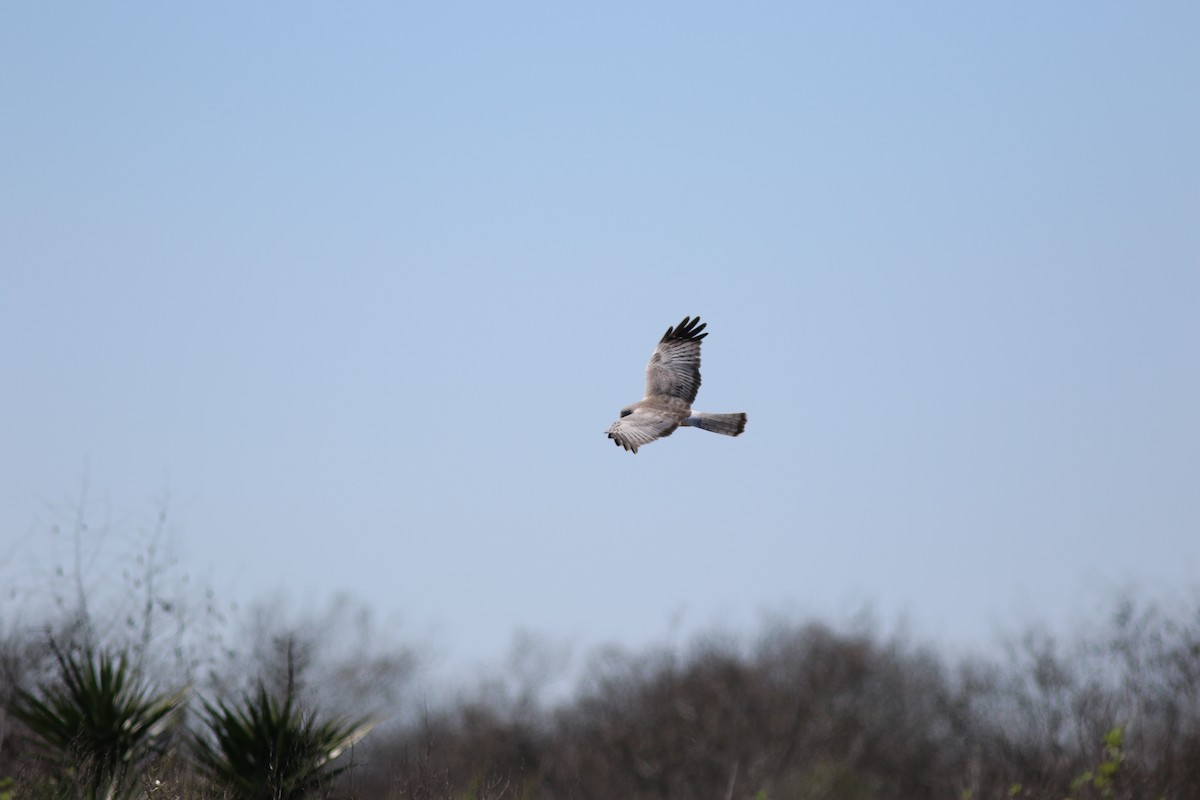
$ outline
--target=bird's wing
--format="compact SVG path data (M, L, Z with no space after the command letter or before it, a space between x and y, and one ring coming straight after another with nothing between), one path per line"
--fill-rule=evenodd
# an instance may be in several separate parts
M679 324L666 330L647 366L646 398L664 395L679 398L690 404L694 401L701 383L700 366L700 353L701 341L708 333L700 333L707 326L696 318L685 317Z
M613 440L615 444L635 453L643 445L669 435L679 426L680 416L667 414L659 410L648 408L637 408L627 415L623 416L612 424L607 431L607 436Z

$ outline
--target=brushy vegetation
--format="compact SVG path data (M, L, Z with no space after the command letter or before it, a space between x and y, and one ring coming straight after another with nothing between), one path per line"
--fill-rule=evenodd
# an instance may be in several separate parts
M204 703L206 735L199 735L194 739L195 763L210 783L237 800L299 800L332 786L335 778L349 768L349 763L334 768L332 762L367 734L374 725L371 721L346 722L335 720L319 721L316 712L303 713L297 708L292 694L287 692L281 704L261 686L256 694L243 696L238 703Z
M776 625L752 640L704 639L685 649L658 649L635 654L611 649L596 655L573 694L554 704L496 694L460 700L424 712L417 721L376 730L333 767L333 758L366 734L366 723L320 721L310 708L260 689L225 701L193 702L192 739L168 737L169 747L144 748L132 743L96 752L136 752L119 781L112 767L79 768L93 735L80 723L75 738L61 728L46 736L33 697L66 719L76 701L56 690L18 689L9 694L10 715L0 723L0 787L13 797L120 796L289 798L315 796L441 800L520 798L657 798L845 798L1121 800L1200 797L1200 608L1175 614L1128 602L1118 605L1107 623L1068 647L1045 635L1028 635L997 659L953 663L938 653L869 631L838 630L816 622ZM119 705L148 732L174 708L176 695L156 695L139 682ZM63 658L64 672L112 684L123 662L100 659L91 663ZM56 758L68 759L66 770L45 769L46 742ZM27 642L8 640L4 654L36 651ZM96 791L99 779L121 791Z
M406 688L419 659L407 648L392 656L374 647L366 617L360 615L361 647L345 642L346 616L341 611L308 626L257 617L249 662L224 643L179 660L180 637L189 626L135 617L125 625L106 623L101 602L84 603L59 609L63 618L31 629L0 618L0 799L69 797L260 798L338 797L407 800L870 800L887 798L966 800L1192 800L1200 796L1200 602L1171 606L1123 599L1069 641L1031 631L992 656L961 659L867 627L835 627L815 621L783 621L748 637L711 635L686 646L594 654L573 691L552 703L542 700L527 675L517 676L518 691L487 691L432 705ZM183 602L164 603L151 591L139 605L143 615L177 613ZM373 712L401 707L401 714L367 735ZM328 718L315 711L321 704L352 715ZM188 685L189 694L152 689Z
M935 653L867 632L840 632L818 623L776 626L748 647L731 641L701 642L684 654L668 650L642 654L609 653L596 660L574 698L550 711L468 702L432 717L422 726L373 743L362 786L365 796L428 797L485 796L487 787L504 787L487 796L554 798L844 798L1073 799L1200 798L1200 611L1176 616L1126 603L1117 609L1111 626L1066 649L1046 637L1029 635L998 661L952 664ZM409 787L422 783L445 788L425 795ZM396 754L420 754L420 761L405 761Z
M66 653L52 647L58 666L58 676L35 693L18 687L8 710L22 724L32 741L32 753L50 766L46 781L47 787L68 786L78 795L93 800L134 796L139 778L152 762L165 754L170 733L185 696L183 691L157 695L132 676L127 659L96 652Z

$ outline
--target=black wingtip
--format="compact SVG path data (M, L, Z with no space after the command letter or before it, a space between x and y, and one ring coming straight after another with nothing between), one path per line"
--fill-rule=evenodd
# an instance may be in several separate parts
M707 323L700 323L700 317L685 317L678 325L669 327L659 342L672 341L699 341L709 334L701 333L706 327Z
M610 432L606 432L606 434L613 442L616 447L623 447L626 451L630 451L636 455L638 449L636 445L631 445L620 440Z

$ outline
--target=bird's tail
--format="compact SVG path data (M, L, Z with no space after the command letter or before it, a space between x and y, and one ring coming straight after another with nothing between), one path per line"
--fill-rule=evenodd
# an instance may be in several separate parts
M730 436L737 436L744 432L748 416L744 413L730 413L720 414L697 412L693 412L682 424L686 426L692 426L708 431Z

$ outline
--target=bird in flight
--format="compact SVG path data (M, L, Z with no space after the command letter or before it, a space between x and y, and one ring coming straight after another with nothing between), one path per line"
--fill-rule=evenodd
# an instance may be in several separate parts
M647 365L646 374L647 379L645 398L622 409L618 420L611 425L606 432L616 445L636 454L640 446L670 435L680 427L693 427L730 436L738 436L744 431L747 419L746 413L730 413L718 414L693 411L691 407L701 383L699 367L701 340L709 334L700 332L707 326L697 318L685 317L678 325L668 328Z

